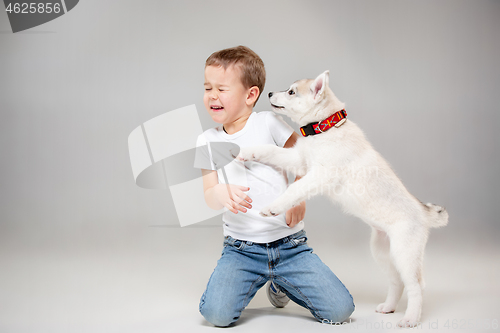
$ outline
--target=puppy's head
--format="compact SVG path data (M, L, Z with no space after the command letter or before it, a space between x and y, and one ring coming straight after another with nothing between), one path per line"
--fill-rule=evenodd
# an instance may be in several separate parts
M289 116L295 122L301 126L303 126L309 123L323 120L332 114L343 109L345 105L339 101L328 86L329 82L329 71L325 71L315 79L306 79L297 81L292 84L288 90L280 92L269 92L270 102L275 112Z

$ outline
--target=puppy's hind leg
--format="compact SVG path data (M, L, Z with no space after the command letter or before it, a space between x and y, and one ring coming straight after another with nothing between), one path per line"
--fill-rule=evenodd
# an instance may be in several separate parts
M423 258L424 250L427 239L427 230L423 226L415 225L415 223L403 222L392 227L389 234L391 246L390 247L390 253L395 267L399 271L407 293L408 299L408 305L404 317L397 325L401 327L414 327L420 324L420 319L421 313L424 283L422 273Z
M392 263L390 256L390 241L388 235L383 231L373 228L372 227L371 246L372 254L381 267L387 272L389 279L389 287L387 296L385 302L380 304L376 308L376 312L385 313L393 313L401 297L404 287L403 283L398 272Z

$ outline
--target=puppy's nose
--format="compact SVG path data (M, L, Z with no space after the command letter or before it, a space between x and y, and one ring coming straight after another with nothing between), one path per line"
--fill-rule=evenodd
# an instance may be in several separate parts
M273 95L273 92L271 92L268 94L268 95L270 99Z

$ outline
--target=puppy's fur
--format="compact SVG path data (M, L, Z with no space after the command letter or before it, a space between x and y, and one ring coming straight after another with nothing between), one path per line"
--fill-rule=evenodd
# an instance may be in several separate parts
M445 226L448 222L448 214L444 208L430 203L424 204L410 194L403 184L380 154L375 151L356 124L348 119L339 128L333 127L323 133L299 139L293 148L286 149L271 145L243 148L237 158L244 161L259 161L291 172L302 178L290 185L280 197L260 212L264 216L282 214L292 207L317 194L327 195L335 202L339 203L345 212L359 217L372 227L371 247L374 258L385 268L389 276L389 288L386 300L377 306L376 311L383 313L393 313L405 287L408 297L407 309L403 319L398 324L402 327L414 327L420 320L424 283L422 273L423 253L428 236L429 228ZM275 112L287 115L300 126L325 119L345 107L328 87L329 75L327 70L314 80L301 80L292 84L288 90L270 94L270 101Z

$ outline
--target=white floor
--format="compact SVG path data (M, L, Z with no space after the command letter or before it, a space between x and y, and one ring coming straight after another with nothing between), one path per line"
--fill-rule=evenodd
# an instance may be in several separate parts
M101 233L54 232L54 236L40 240L33 236L14 235L3 238L0 248L0 332L52 332L212 332L218 329L206 322L198 312L198 302L221 251L222 227L200 225L188 228L149 226L128 230L109 231ZM428 244L425 261L426 284L421 331L445 331L476 332L490 327L499 332L500 306L500 245L481 236L451 236L447 228L433 231ZM368 247L369 228L357 222L352 226L341 224L331 228L308 226L309 244L337 275L352 293L356 306L349 325L338 327L318 323L307 311L292 303L283 309L275 309L268 303L264 290L259 291L236 325L227 329L233 332L287 332L358 331L387 331L395 328L406 307L405 298L401 301L396 313L387 315L375 313L375 306L384 300L387 285L383 273L372 260Z

